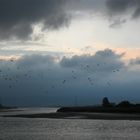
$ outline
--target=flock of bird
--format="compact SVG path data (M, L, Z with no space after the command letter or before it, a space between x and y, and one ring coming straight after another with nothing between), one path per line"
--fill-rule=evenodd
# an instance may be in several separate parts
M12 73L13 70L9 67L8 66L7 71L5 70L0 69L0 78L4 80L6 83L7 81L9 85L7 86L11 89L13 86L14 81L16 83L18 83L20 80L21 76L25 78L29 78L27 79L31 78L31 75L27 73L25 73L21 75ZM20 67L18 65L17 68L14 70L20 71ZM12 59L9 61L13 63L16 61Z
M27 73L22 73L22 75L20 75L21 73L19 74L19 76L17 71L17 75L11 74L10 70L11 72L11 69L9 68L7 69L9 73L10 74L6 73L8 74L3 74L6 72L0 69L0 78L3 78L3 80L7 81L9 85L8 86L10 90L13 86L12 85L14 82L17 83L24 77L25 78L28 80L28 79L32 79L32 72L30 71L25 72ZM80 76L78 78L78 74L77 70L73 70L75 69L71 70L71 78L74 80L79 80ZM80 65L82 70L86 71L87 73L91 71L92 71L92 69L90 65L88 64L84 65L82 64ZM93 86L96 81L92 78L94 77L89 76L88 75L87 80L89 83L89 84ZM63 78L62 83L59 84L64 85L70 80L68 79L64 79ZM112 73L116 73L120 71L120 69L116 69L112 71ZM111 82L109 81L108 81L105 83L109 86L111 86ZM50 88L55 89L56 87L56 85L54 84L50 86L52 87ZM98 68L101 67L101 64L97 63L96 65ZM21 69L18 65L16 69L18 71L20 71ZM12 59L9 61L12 63L16 62ZM98 69L97 70L98 72Z

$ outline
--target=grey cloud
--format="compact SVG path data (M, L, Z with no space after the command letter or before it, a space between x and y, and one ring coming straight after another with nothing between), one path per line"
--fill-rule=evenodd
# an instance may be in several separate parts
M82 0L76 1L72 0L71 3L72 4L69 4L67 9L70 9L74 14L77 11L81 13L90 13L91 15L103 17L110 21L110 27L112 28L121 27L119 26L125 23L129 20L135 19L139 17L140 13L140 4L139 0L97 0L86 0L88 1Z
M112 16L117 15L121 15L123 13L128 14L133 18L138 18L140 15L140 9L139 11L140 7L140 1L138 0L107 0L106 4L109 11L109 14ZM131 10L134 12L129 11Z
M68 67L78 68L78 69L80 68L81 70L86 69L93 72L96 71L100 72L101 71L105 72L105 71L109 72L114 70L119 69L122 67L124 67L124 63L119 59L121 58L123 54L122 55L118 55L113 52L112 50L108 49L107 49L103 51L99 51L95 53L97 54L90 56L91 55L75 56L70 59L64 57L60 63L63 67L66 67L70 68Z
M76 97L78 98L78 104L85 105L98 104L102 97L107 96L115 101L119 101L120 97L126 99L126 98L137 101L139 94L139 86L140 78L137 76L140 72L138 71L129 71L129 67L125 65L121 59L122 55L117 54L111 50L108 49L103 51L98 51L95 55L91 56L75 56L71 58L66 58L66 57L62 59L50 56L42 55L34 55L24 56L20 59L16 61L0 61L0 85L1 91L0 96L3 102L8 105L30 106L57 105L73 105Z
M85 12L89 12L96 16L98 15L99 16L104 17L108 20L111 21L110 27L114 28L118 27L123 24L130 20L134 19L139 18L140 14L140 1L138 0L97 0L91 0L83 1L85 0L81 0L77 1L71 1L71 5L70 6L74 13L76 11Z
M0 38L2 39L15 38L26 39L31 35L33 31L32 27L33 25L41 22L44 24L44 28L52 29L56 29L68 23L68 19L69 20L65 12L64 11L63 7L65 3L65 0L20 0L11 0L13 1L7 0L0 0Z
M118 18L116 19L114 19L112 23L110 25L111 28L114 28L121 27L119 26L123 24L126 23L126 19L122 19Z
M95 11L93 12L97 11L101 11L100 12L102 11L102 13L105 8L105 1L107 0L97 0L99 1L95 0L71 0L67 2L67 5L66 5L69 10L80 11L85 11L83 12L88 11Z
M19 0L11 0L13 1L7 0L0 0L0 39L2 40L13 39L20 39L25 40L29 39L33 32L33 25L40 23L44 24L43 25L42 30L49 29L59 29L59 28L64 26L68 26L72 17L78 12L85 13L89 13L100 15L109 19L119 14L120 16L123 12L124 13L130 9L133 9L133 13L129 12L126 14L132 14L133 19L134 18L139 17L140 10L140 4L139 0L106 0L69 0ZM110 25L113 27L122 24L126 22L126 19L122 18L123 19L119 20L120 18L116 20Z
M7 0L0 0L0 39L9 39L14 38L23 39L28 39L32 33L33 31L33 25L40 23L40 22L43 23L44 28L43 26L42 30L49 29L57 29L66 25L67 26L68 25L71 18L69 13L73 12L74 13L77 11L98 11L98 9L103 9L104 4L103 4L105 0L77 0L26 0L11 0L13 1Z
M139 6L135 11L133 15L133 18L138 18L140 15L140 3L139 1Z
M120 13L125 11L129 9L127 8L130 8L135 5L133 4L137 1L135 0L131 1L133 0L107 0L107 3L106 3L109 9L111 10L112 14L115 13Z

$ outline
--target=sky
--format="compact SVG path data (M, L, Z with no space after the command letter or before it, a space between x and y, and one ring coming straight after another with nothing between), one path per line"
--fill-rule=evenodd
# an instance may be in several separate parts
M11 106L62 106L85 105L96 105L100 103L103 97L107 97L113 102L119 102L122 100L128 100L135 103L140 103L140 49L140 43L139 39L140 33L139 27L140 23L140 0L84 0L19 0L0 0L0 91L0 100L3 104Z

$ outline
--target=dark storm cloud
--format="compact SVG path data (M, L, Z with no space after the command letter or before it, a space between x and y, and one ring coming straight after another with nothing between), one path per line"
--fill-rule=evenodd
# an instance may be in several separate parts
M126 12L128 14L133 14L131 15L133 19L134 18L138 18L140 15L140 1L138 0L107 0L106 4L108 9L109 9L109 13L111 16L124 13ZM130 9L131 10L134 12L131 13Z
M129 9L127 8L130 8L135 5L133 4L137 1L135 0L107 0L107 4L108 8L113 12L111 13L118 13L123 12L127 10Z
M0 38L1 40L14 39L20 39L24 40L29 39L33 32L33 26L40 23L43 24L42 30L49 29L59 29L60 27L67 26L69 23L72 17L74 17L78 13L82 13L82 15L87 14L92 14L96 16L99 15L104 18L109 19L117 15L122 15L122 13L129 15L133 18L139 17L140 13L140 4L139 0L85 0L0 0ZM125 15L123 18L115 19L113 23L112 22L111 27L115 27L126 22ZM133 12L130 12L131 8Z
M56 29L68 23L68 18L65 12L64 11L63 7L65 3L65 0L0 0L0 37L1 39L5 39L17 37L17 38L26 39L29 37L33 30L32 27L33 25L41 22L44 24L44 28L55 29Z
M96 10L102 5L102 1L90 0L84 1L86 0L77 0L79 1L71 0L72 1L66 0L0 0L0 39L9 39L13 38L24 39L28 39L32 33L33 31L33 25L40 23L43 23L44 28L41 30L48 29L57 29L65 25L69 24L70 17L68 13L71 11L75 13L77 10L84 11L92 10Z
M67 1L67 7L69 10L78 11L85 11L83 12L88 11L95 11L93 12L98 11L103 12L104 8L105 8L105 4L106 0L69 0L71 1Z
M117 54L111 50L107 49L108 50L98 51L95 55L89 56L82 55L80 56L74 56L71 58L67 58L65 57L61 59L57 57L48 56L44 55L34 55L24 56L16 61L11 60L9 61L0 61L0 87L1 91L0 96L3 102L8 105L30 105L34 106L45 105L73 105L77 96L79 104L84 105L95 104L99 102L102 97L107 96L117 101L121 98L135 99L135 101L138 99L140 90L139 85L140 80L139 76L140 72L136 70L131 72L128 67L133 67L133 65L126 66L121 59L122 55Z
M78 14L84 13L83 15L86 13L97 17L97 16L105 19L109 21L110 22L110 26L108 26L112 28L121 27L119 26L125 23L129 20L135 20L133 19L139 18L140 14L140 1L138 0L97 0L80 0L76 1L72 0L73 1L70 1L67 9L70 9L71 12L74 13L78 12Z
M82 13L86 13L86 12L94 15L95 16L99 16L108 20L111 22L110 25L110 27L114 28L115 27L121 27L119 26L127 22L128 20L133 19L139 18L140 14L140 1L138 0L97 0L83 0L75 1L71 0L71 5L68 6L73 10L74 14L76 10L77 11Z

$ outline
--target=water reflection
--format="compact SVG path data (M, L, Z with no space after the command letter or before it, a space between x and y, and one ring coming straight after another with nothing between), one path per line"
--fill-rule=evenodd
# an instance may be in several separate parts
M140 122L138 121L124 121L94 120L81 120L75 119L77 120L71 119L66 120L64 119L58 119L60 120L54 119L35 119L15 118L4 118L0 117L0 140L133 140L139 140L140 134Z

